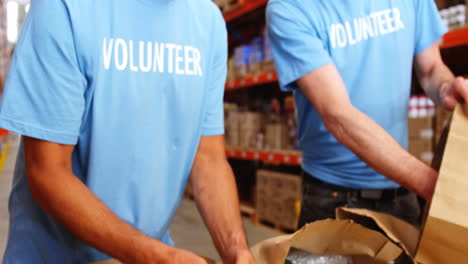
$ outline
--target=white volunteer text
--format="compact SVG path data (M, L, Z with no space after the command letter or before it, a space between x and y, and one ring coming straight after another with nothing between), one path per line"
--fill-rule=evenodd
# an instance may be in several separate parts
M331 24L329 32L329 36L332 48L343 48L350 45L350 46L355 45L370 38L374 38L379 36L388 34L399 31L405 28L405 26L401 18L401 13L398 7L372 13L366 17L356 18L351 22L348 21L342 24Z
M190 46L186 46L170 43L164 43L139 41L134 43L132 40L125 40L120 38L112 39L103 38L103 61L104 67L107 71L113 66L120 71L129 70L135 72L153 72L166 73L180 75L188 75L203 76L201 64L201 54L199 49Z

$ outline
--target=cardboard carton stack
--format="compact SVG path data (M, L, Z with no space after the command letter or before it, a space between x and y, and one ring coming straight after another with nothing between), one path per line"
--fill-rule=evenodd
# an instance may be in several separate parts
M275 225L275 226L289 230L296 230L297 228L299 214L300 204L302 196L302 182L301 177L295 175L287 174L265 170L259 170L257 173L257 177L256 210L257 218L262 221L267 221Z
M240 127L239 136L240 136L239 143L239 148L260 148L257 144L259 135L263 129L263 124L264 118L262 114L257 112L246 112L241 114L240 119L240 124L239 129Z
M236 110L230 110L232 111L227 111L227 114L225 120L225 126L226 136L225 134L226 145L230 147L238 147L240 144L240 128L241 118L242 114Z
M433 104L426 96L421 96L417 97L411 97L410 104L408 125L409 133L409 147L408 149L410 153L423 161L429 164L432 162L433 156L434 131L433 126L434 113L435 109Z
M464 26L466 23L466 16L468 12L466 5L468 5L467 1L461 0L437 0L437 4L439 8L440 15L443 22L450 30L454 30Z
M284 122L279 122L275 123L270 123L266 125L265 132L265 140L264 145L265 149L272 150L282 150L289 149L290 147L289 130L287 124Z

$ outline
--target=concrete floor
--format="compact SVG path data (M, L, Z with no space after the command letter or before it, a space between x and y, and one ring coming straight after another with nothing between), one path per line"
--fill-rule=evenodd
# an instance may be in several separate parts
M0 174L0 260L3 259L4 250L6 246L8 231L9 214L8 213L8 199L11 188L12 180L15 164L17 151L19 146L19 136L13 136L10 142L10 146L8 155L3 169Z
M193 201L184 200L181 205L177 214L171 226L171 231L172 237L177 247L192 251L197 254L217 260L220 260L206 228L199 214ZM19 142L19 138L15 137L11 142L11 146L4 169L0 174L0 260L3 259L3 255L6 244L8 229L8 198L11 187L12 178ZM243 219L248 238L251 245L255 244L265 239L278 235L279 234L255 225L247 219Z

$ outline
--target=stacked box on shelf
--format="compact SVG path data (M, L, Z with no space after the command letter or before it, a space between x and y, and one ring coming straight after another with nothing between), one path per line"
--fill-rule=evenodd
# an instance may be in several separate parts
M261 133L263 129L263 125L264 117L262 113L254 112L245 112L240 115L239 147L248 149L249 148L255 148L259 149L262 147L257 144L259 141L258 137L260 133Z
M450 29L456 29L461 27L466 24L466 16L467 12L466 5L466 1L454 0L452 1L438 1L439 11L442 20L445 25Z
M281 228L292 230L297 229L300 204L302 196L302 181L300 176L264 170L258 170L257 173L256 200L256 210L257 218L261 221L267 221Z
M241 113L237 111L228 111L227 114L225 127L226 131L226 145L232 147L238 147L240 144L240 127Z
M235 47L233 55L229 60L228 75L228 80L239 79L257 75L263 73L275 72L275 68L273 58L271 47L267 35L266 30L263 30L263 33L259 36L255 38L248 44Z
M275 123L270 123L266 125L265 132L265 140L264 145L265 149L272 150L282 150L289 149L290 145L289 132L287 124L282 122Z
M409 146L408 148L409 152L421 160L429 164L432 162L433 156L434 131L433 127L434 109L433 103L425 96L415 96L410 98L410 104L408 124L409 136Z
M275 67L273 57L272 51L269 39L266 28L265 28L263 32L263 55L264 59L262 65L262 71L265 72L271 72L275 71Z

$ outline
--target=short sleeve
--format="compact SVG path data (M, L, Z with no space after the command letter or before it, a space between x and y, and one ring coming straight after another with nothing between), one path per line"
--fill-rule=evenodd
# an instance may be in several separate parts
M0 127L23 135L57 143L75 145L78 137L84 110L84 93L87 85L86 80L80 70L78 64L73 37L72 28L66 5L60 0L38 0L32 2L31 7L14 54L0 108Z
M275 62L276 69L278 73L281 89L285 91L293 90L295 81L312 71L332 62L332 61L323 41L319 37L316 28L311 23L298 4L285 0L279 0L277 1L270 1L267 8L267 20L268 34L270 41Z
M438 12L438 10L434 0L416 0L416 23L415 50L414 55L418 54L431 46L447 32L446 26L444 25Z
M212 59L209 66L207 81L208 84L207 103L202 128L202 136L207 136L220 135L224 134L224 112L223 105L224 91L227 73L227 32L224 20L218 10L216 10L217 14L217 19L214 26L215 30L212 36L216 37L212 51Z

